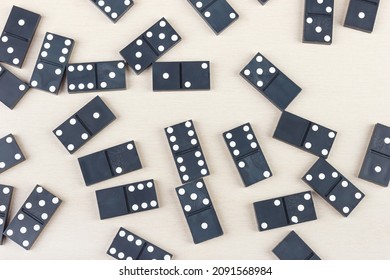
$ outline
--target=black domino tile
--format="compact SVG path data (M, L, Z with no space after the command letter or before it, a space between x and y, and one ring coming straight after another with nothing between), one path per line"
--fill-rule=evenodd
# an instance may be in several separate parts
M266 58L261 53L257 53L251 61L244 67L240 73L241 76L280 110L285 110L288 106L298 95L301 91L301 88L290 79Z
M88 63L75 63L67 65L67 87L69 93L76 93L101 91L126 90L126 70L124 61L119 61L90 62Z
M172 254L151 243L129 231L121 227L116 235L113 240L106 253L117 260L171 260Z
M273 137L274 138L301 149L319 157L327 158L333 145L337 132L328 128L293 114L286 111L283 111L276 128Z
M380 0L350 0L345 20L344 25L346 27L352 28L358 30L370 33L373 31L378 11Z
M170 146L173 157L182 183L187 183L209 175L210 172L205 158L192 120L189 120L184 122L165 128L166 137Z
M155 209L159 208L154 180L146 180L132 183L116 187L109 188L96 191L97 202L100 216L100 219L105 219L138 212Z
M113 113L98 95L97 96L80 109L80 110L70 117L63 123L52 131L55 135L70 154L73 154L93 137L116 119L115 115Z
M119 52L134 72L138 75L153 64L158 59L164 54L181 41L181 37L174 29L165 18L161 18L161 19Z
M8 219L11 203L13 193L14 189L12 186L2 185L0 183L0 245L2 245L3 241L3 233L8 223Z
M366 153L359 175L359 179L360 178L379 185L385 187L389 186L390 178L390 127L386 126L381 123L376 124L368 147Z
M24 82L17 77L3 66L0 64L0 102L1 102L10 109L12 110L29 89L28 84Z
M259 231L264 231L282 227L301 223L316 220L317 218L311 192L303 192L281 197L260 201L253 203Z
M87 155L79 158L78 160L85 184L88 186L137 170L142 168L142 166L134 141L130 141L122 144Z
M31 87L57 95L61 87L66 68L74 46L74 40L72 39L55 34L47 32L44 39L30 82Z
M22 8L15 6L13 6L1 36L0 45L0 61L16 67L21 68L34 36L41 17L40 15Z
M101 12L102 12L114 23L116 23L130 8L134 5L134 1L132 0L124 0L120 1L116 0L91 0Z
M332 44L333 36L333 30L334 0L305 0L305 5L304 20L303 27L304 25L303 36L303 43L309 43L325 44L329 45Z
M13 241L23 248L29 250L47 225L63 201L42 187L37 185L24 203L23 205L6 229L4 234Z
M362 200L365 196L363 192L362 192L347 179L337 170L324 159L323 158L319 158L306 174L303 176L302 180L306 183L342 215L347 218Z
M205 184L204 179L200 179L176 188L176 192L192 236L194 244L197 244L223 235L223 231Z
M271 177L272 173L258 142L250 123L247 123L226 132L222 134L233 160L244 184L247 187L263 180Z
M15 138L12 134L10 134L0 139L0 174L13 167L25 161L25 157Z
M321 260L316 253L298 236L298 234L292 231L273 249L273 253L281 260Z
M188 0L191 5L198 13L214 32L217 36L219 34L227 28L240 17L238 14L231 6L226 0Z
M186 61L184 62L157 62L153 64L153 91L161 91L192 90L210 90L210 63L207 61Z

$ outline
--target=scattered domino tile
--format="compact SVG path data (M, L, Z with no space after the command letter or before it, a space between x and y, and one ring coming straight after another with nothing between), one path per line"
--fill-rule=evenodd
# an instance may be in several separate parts
M96 152L80 158L78 160L80 167L86 186L90 185L109 179L134 171L142 168L142 166L134 141L130 141L113 147Z
M74 46L74 40L58 35L51 33L46 33L32 76L30 82L31 87L35 88L55 94L59 92L67 65Z
M24 82L18 78L12 73L4 67L0 65L0 101L5 105L12 110L28 90L29 88L28 84Z
M153 64L159 58L179 42L181 41L181 37L179 35L168 22L165 18L162 18L122 50L119 52L128 64L135 72L138 75Z
M187 61L185 62L157 62L153 64L153 91L162 91L185 90L210 90L210 63L207 61Z
M194 125L191 119L184 122L165 128L166 137L167 137L175 163L182 183L193 181L210 174Z
M188 0L193 7L199 14L203 19L217 35L219 34L239 18L238 14L230 5L226 0Z
M320 260L319 256L298 236L293 230L273 249L273 253L281 260Z
M179 199L184 214L191 232L194 244L197 244L223 235L223 231L220 224L205 184L203 178L176 188L177 195Z
M13 5L13 7L1 36L0 45L0 61L16 67L21 68L40 20L40 15Z
M115 120L116 117L99 96L97 96L53 131L53 132L70 154L74 153L94 136Z
M96 62L86 63L68 64L67 71L67 77L68 93L73 93L98 91L119 90L126 90L126 70L124 61L120 60L121 61L114 61Z
M24 161L25 157L16 141L15 137L11 134L8 135L0 139L0 174L11 168Z
M319 158L302 179L306 183L341 214L346 217L350 214L361 201L366 196L323 158Z
M127 214L137 213L143 211L159 208L154 180L150 179L145 181L137 182L116 187L109 188L96 191L97 202L100 215L100 219L105 219L119 216Z
M377 15L380 0L350 0L344 24L345 27L348 27L362 31L371 33L373 30Z
M336 132L284 111L301 90L297 85L259 53L252 60L241 72L242 76L283 112L273 137L320 157L314 165L302 179L344 216L348 216L365 195L326 161L335 138ZM195 244L224 234L202 177L210 174L192 120L165 129L166 133L182 182L187 184L175 188ZM47 32L30 83L32 87L57 94L61 86L65 69L68 73L68 89L69 93L126 89L124 61L113 61L71 64L67 66L75 42L71 39ZM201 90L210 89L210 64L206 61L153 63L182 39L167 21L163 18L120 52L137 75L153 64L153 90ZM0 185L0 232L27 250L32 246L61 203L59 199L38 184L10 224L6 224L13 187ZM310 191L291 195L253 203L259 230L262 231L317 219ZM153 179L101 190L96 193L101 219L158 208L157 197ZM134 141L126 143L97 152L78 159L85 183L89 185L142 168ZM248 123L224 133L224 138L245 185L249 186L272 175L251 127ZM116 118L100 98L96 97L53 132L71 154ZM14 6L3 31L0 42L0 61L21 68L40 20L40 15ZM384 186L390 183L390 148L389 127L377 123L359 177ZM304 42L332 44L332 37L334 0L305 0ZM170 259L172 255L121 227L107 253L117 259ZM225 0L188 0L215 32L219 34L240 17ZM380 0L350 0L344 26L372 33ZM30 87L0 65L0 101L12 109ZM273 251L281 259L320 259L293 230ZM0 140L0 173L25 160L15 138L10 134ZM115 23L134 4L132 0L119 1L111 0L93 0L94 4ZM263 5L269 0L258 0Z
M107 254L118 260L170 260L173 255L164 250L149 242L125 229L121 227L112 242L107 252Z
M254 203L254 208L259 231L263 231L277 228L299 223L316 220L317 219L314 205L310 191L308 191L271 199L260 201Z
M283 111L287 108L287 107L301 91L301 88L297 85L260 53L257 53L251 61L244 68L240 73L241 76L278 108Z
M361 169L359 174L359 178L363 179L382 186L387 187L390 181L390 127L378 123L375 126Z
M333 27L334 5L334 0L305 0L304 24L303 37L303 42L306 43L331 44L333 37Z
M14 187L4 185L0 185L0 245L2 245L3 239L3 233L5 228L6 228L8 220L9 208L10 208L13 191Z
M224 133L223 134L224 139L234 161L237 169L245 186L247 187L268 178L272 176L272 174L267 162L258 142L250 124L250 122L242 125Z
M16 215L5 230L5 235L13 241L28 251L32 247L37 238L48 223L60 205L62 201L57 197L42 187L37 185L32 192Z
M133 0L125 0L121 1L115 0L90 0L114 23L115 23L131 8L134 4Z
M273 137L274 138L296 147L308 152L319 157L327 158L330 152L337 133L337 132L288 112L284 111L282 114L275 131Z

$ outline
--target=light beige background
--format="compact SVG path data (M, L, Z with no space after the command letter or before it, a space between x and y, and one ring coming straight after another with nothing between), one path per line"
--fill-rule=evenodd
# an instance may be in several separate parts
M113 24L88 0L0 0L1 27L5 23L12 5L16 4L41 14L42 19L22 70L7 67L22 78L29 81L45 32L49 31L76 39L76 44L70 62L83 62L120 59L119 51L164 15L182 37L182 41L159 61L210 60L212 64L212 90L207 92L152 93L151 69L138 76L128 70L128 90L99 94L119 118L73 155L69 155L51 131L94 97L96 93L70 95L63 89L58 96L31 89L13 111L0 107L0 136L14 133L28 160L0 176L0 183L16 186L11 214L13 216L36 184L40 183L65 201L30 251L26 251L8 240L0 248L0 259L111 259L105 253L120 225L173 253L175 259L276 259L270 250L293 229L324 259L390 259L390 190L356 178L375 123L390 124L390 69L390 2L382 0L374 32L369 34L342 27L349 0L335 0L335 11L333 45L327 46L301 43L304 0L272 0L264 7L256 0L228 0L240 15L240 19L217 37L185 0L139 0L117 24ZM328 161L361 189L367 196L348 218L344 218L317 195L313 196L319 220L259 233L251 203L255 201L310 190L300 179L315 161L316 157L271 138L281 113L276 108L239 76L240 71L259 50L303 89L288 110L339 132ZM193 118L212 175L205 179L225 233L223 236L194 246L174 189L181 184L162 128ZM221 135L225 131L249 121L252 125L274 174L272 178L247 188L242 183ZM132 139L136 141L144 169L88 187L84 185L76 158ZM160 209L99 221L95 190L129 183L149 178L156 179Z

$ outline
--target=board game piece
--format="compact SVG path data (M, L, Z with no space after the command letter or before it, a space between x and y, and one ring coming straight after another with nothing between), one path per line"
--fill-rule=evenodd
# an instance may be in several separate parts
M107 254L118 260L169 260L172 258L172 254L149 242L129 231L121 227L112 242L107 252Z
M168 22L165 18L161 18L161 19L123 49L119 52L128 64L135 72L138 76L140 74L149 67L174 46L181 41L181 37L179 35Z
M222 134L223 136L234 162L244 184L247 187L265 179L270 178L272 174L267 162L249 122Z
M186 90L210 90L210 63L207 61L186 61L184 62L157 62L153 64L153 91L163 91Z
M265 57L261 53L257 53L253 59L248 63L240 73L241 76L280 110L285 110L288 106L301 91L301 88L291 80Z
M107 61L101 62L79 63L68 64L67 69L67 80L68 92L71 93L90 92L97 91L122 90L126 89L126 70L124 61L120 60L121 61Z
M373 30L375 23L379 6L380 0L350 0L345 20L344 26L347 27L366 32L371 33Z
M197 134L192 119L184 122L165 128L165 133L171 149L172 154L176 164L177 169L181 179L182 183L193 181L210 174Z
M86 186L89 186L96 183L115 177L137 170L142 168L142 166L134 141L130 141L125 143L87 155L78 159L81 170Z
M176 188L177 195L179 200L188 225L191 232L194 243L197 244L219 236L223 235L223 231L220 224L212 202L203 179L200 179Z
M281 197L260 201L253 203L259 231L263 231L277 228L300 223L315 220L317 219L311 192L303 192Z
M134 5L134 1L132 0L124 0L120 1L116 0L91 0L98 8L100 10L114 23L116 23L130 8Z
M12 110L28 90L29 88L28 84L24 82L18 78L12 73L4 67L5 66L0 65L0 101L5 105Z
M390 127L389 127L379 123L375 125L375 126L361 169L359 174L359 178L363 179L382 186L387 187L390 181Z
M47 32L40 51L30 82L30 86L34 88L49 92L54 94L58 94L62 83L65 71L73 49L74 43L72 39L51 33Z
M285 111L282 114L275 131L273 137L274 138L308 152L319 157L327 158L333 145L337 132L293 114Z
M24 161L25 157L16 141L15 137L11 134L8 135L0 139L0 174L11 168Z
M273 249L273 253L281 260L320 260L316 253L293 231L292 231Z
M13 241L28 251L32 247L34 243L48 223L62 202L60 199L42 187L37 185L6 229L4 234Z
M0 45L0 61L16 67L21 68L23 64L41 17L40 15L16 6L13 6L1 36Z
M334 6L334 0L305 0L304 24L303 37L303 43L331 44L333 37L333 28Z
M137 213L143 211L159 208L154 180L150 179L151 180L142 181L96 191L97 202L101 219L105 219L133 213Z
M231 6L226 0L188 0L191 5L215 33L217 35L223 31L239 18L238 14Z
M2 245L3 239L3 234L4 230L7 226L8 220L9 210L11 205L11 201L14 188L10 186L2 185L0 183L0 245Z
M75 152L93 137L116 119L116 117L99 96L97 96L53 131L53 132L70 154Z
M357 205L361 202L365 195L338 171L323 158L319 158L302 179L305 182L341 214L346 217L354 210Z

